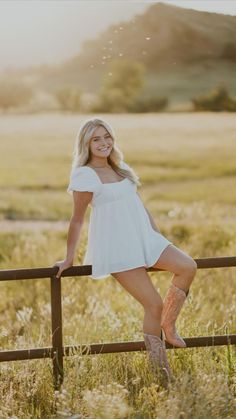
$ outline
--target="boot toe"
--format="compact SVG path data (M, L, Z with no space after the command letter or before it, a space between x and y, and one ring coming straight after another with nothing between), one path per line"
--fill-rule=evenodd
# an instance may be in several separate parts
M187 347L186 346L186 344L183 339L179 338L170 338L172 339L167 339L167 342L176 347L183 348Z
M165 330L163 327L164 332L164 336L166 341L170 344L176 347L184 348L186 347L186 343L185 342L178 333L177 330L173 329L175 330L168 328L170 329L165 328Z

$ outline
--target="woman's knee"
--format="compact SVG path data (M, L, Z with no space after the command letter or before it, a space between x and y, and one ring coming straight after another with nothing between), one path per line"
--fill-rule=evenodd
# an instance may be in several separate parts
M181 274L183 274L193 279L197 271L197 262L196 264L195 260L190 257L183 263L183 265L181 267Z
M157 298L143 305L145 312L149 312L153 317L155 317L159 318L161 314L163 307L163 302L161 298Z

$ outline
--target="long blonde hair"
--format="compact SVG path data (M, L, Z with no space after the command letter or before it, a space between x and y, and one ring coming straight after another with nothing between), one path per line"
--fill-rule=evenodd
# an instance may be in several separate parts
M108 157L108 162L113 169L120 175L128 178L137 185L140 186L141 184L138 177L132 168L126 169L120 167L124 161L123 158L123 154L116 144L115 134L113 128L105 121L96 117L91 119L86 120L81 126L76 137L73 153L73 157L72 168L79 167L86 165L89 161L91 156L90 155L89 144L94 132L97 127L101 126L105 128L110 135L113 141L112 151Z

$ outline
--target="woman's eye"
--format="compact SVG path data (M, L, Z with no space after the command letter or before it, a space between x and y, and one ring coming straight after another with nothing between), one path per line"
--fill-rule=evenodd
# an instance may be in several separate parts
M106 136L105 139L111 138L110 134L109 136ZM98 141L100 139L94 139L94 141Z

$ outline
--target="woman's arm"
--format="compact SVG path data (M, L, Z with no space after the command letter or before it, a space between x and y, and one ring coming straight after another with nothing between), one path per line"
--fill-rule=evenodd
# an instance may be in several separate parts
M155 222L152 216L149 212L148 210L144 205L144 203L143 205L149 217L150 221L151 224L154 230L160 233L161 233L159 229L155 223ZM141 197L138 192L137 193L140 198L142 202L143 203L142 199L141 198Z
M56 262L55 266L59 267L56 277L59 278L63 270L64 270L73 265L77 243L80 237L84 219L85 214L87 207L91 200L93 196L93 192L87 192L73 191L74 205L74 209L73 214L71 218L67 235L67 248L66 257L64 260Z
M86 210L92 198L93 194L92 192L84 192L74 191L73 193L74 203L74 207L73 214L70 221L67 238L67 252L66 259L73 263L77 243L80 237L83 223Z
M73 265L77 243L80 237L83 223L75 220L71 216L67 237L67 247L66 260Z

